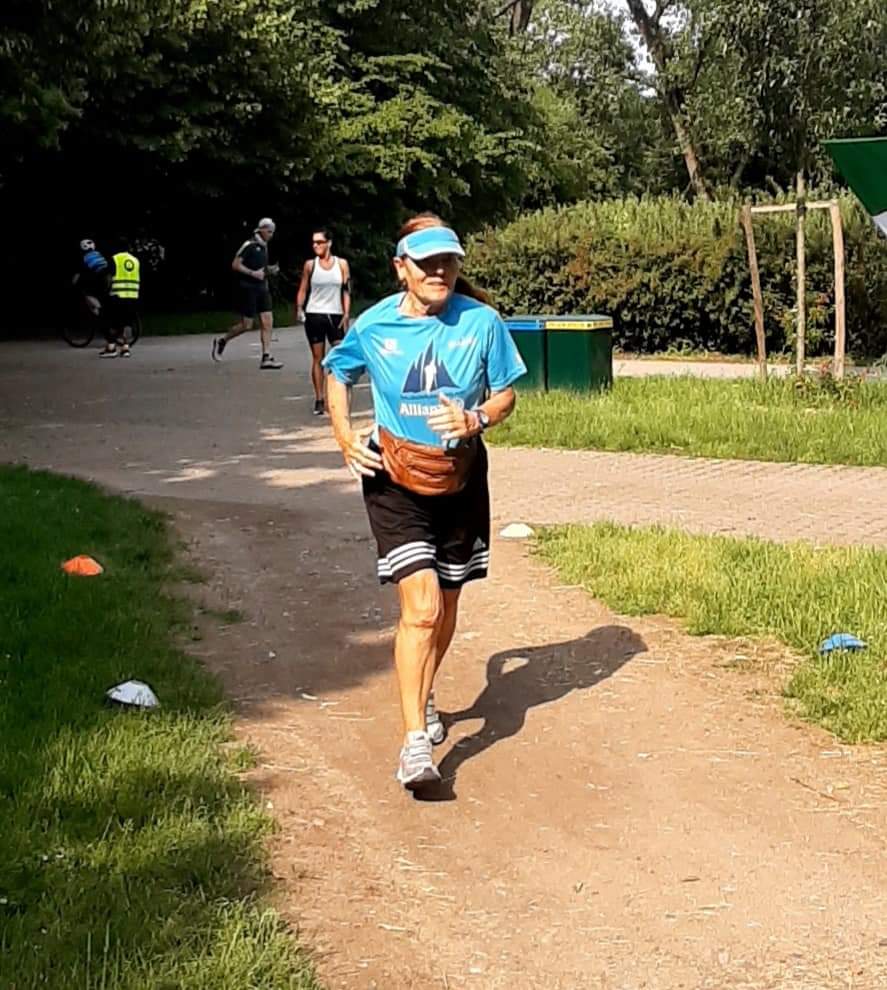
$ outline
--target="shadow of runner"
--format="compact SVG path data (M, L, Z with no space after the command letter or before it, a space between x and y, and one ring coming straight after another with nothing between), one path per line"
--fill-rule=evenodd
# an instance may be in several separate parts
M446 801L455 799L455 780L460 767L498 742L516 735L524 726L529 709L556 701L573 691L589 688L609 677L631 658L647 649L645 641L627 626L608 625L594 629L578 639L540 646L509 649L495 654L488 660L486 686L471 707L442 717L448 728L462 721L483 719L484 723L475 733L456 742L439 765L442 781L438 787L416 794L417 800Z

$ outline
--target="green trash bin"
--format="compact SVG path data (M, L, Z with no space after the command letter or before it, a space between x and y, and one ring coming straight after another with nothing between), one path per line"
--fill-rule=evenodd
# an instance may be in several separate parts
M545 322L546 316L513 316L505 319L505 323L527 368L527 373L515 383L517 388L532 390L545 390L547 381L547 364Z
M547 385L549 389L566 389L580 391L600 390L612 387L613 375L612 349L613 343L613 321L611 317L595 314L588 315L548 316L544 318L547 365Z

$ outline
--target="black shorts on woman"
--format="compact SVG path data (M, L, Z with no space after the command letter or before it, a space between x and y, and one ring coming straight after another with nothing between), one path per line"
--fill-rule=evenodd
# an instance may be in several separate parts
M378 574L381 584L396 583L424 569L436 570L441 588L455 589L470 581L485 578L489 567L490 525L490 498L488 484L488 460L485 445L478 439L478 451L464 487L456 493L441 495L422 495L394 483L384 470L362 479L364 499L371 529L378 545Z
M310 345L322 344L326 341L330 346L334 346L344 338L345 334L343 314L314 313L306 312L304 324L307 339Z

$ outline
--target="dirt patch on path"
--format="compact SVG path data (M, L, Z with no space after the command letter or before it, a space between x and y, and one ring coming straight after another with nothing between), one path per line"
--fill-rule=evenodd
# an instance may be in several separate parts
M263 755L253 778L281 825L273 849L280 908L319 950L321 968L330 988L480 987L485 988L873 988L887 986L884 757L881 751L843 748L806 726L790 726L767 676L743 643L686 637L667 620L621 620L577 590L556 587L553 576L512 543L495 547L495 580L470 588L453 651L438 687L439 704L454 717L441 766L451 785L435 803L405 797L392 781L399 731L389 657L393 602L372 580L372 548L358 519L303 502L300 512L165 500L199 558L213 567L215 602L242 607L251 619L212 634L202 650L205 661L222 675L241 712L241 732Z

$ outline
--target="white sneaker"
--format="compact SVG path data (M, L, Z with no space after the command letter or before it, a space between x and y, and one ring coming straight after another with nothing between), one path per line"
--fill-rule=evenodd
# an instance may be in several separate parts
M427 733L422 731L412 731L407 734L407 739L401 751L396 778L406 789L413 791L428 785L438 783L441 779L440 774L433 761L431 741Z
M442 744L446 739L447 735L447 731L435 706L434 695L432 691L427 702L425 711L426 727L426 731L431 741L432 745L436 746Z

